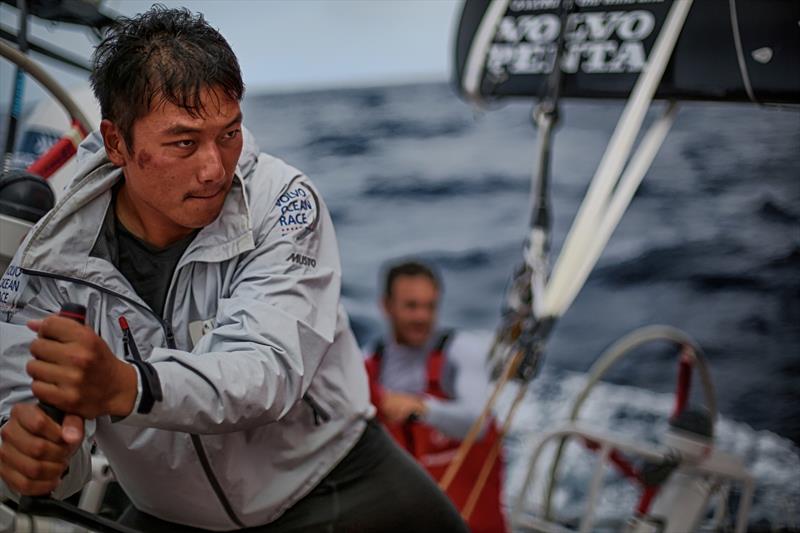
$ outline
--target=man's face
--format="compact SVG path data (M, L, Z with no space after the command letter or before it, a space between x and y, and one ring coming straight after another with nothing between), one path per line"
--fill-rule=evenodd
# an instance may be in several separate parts
M147 237L162 236L165 241L175 240L214 221L221 211L225 199L232 185L235 168L243 146L241 127L242 116L238 101L226 97L223 92L207 88L200 94L205 112L193 117L184 109L167 102L161 102L146 115L133 123L133 147L128 147L114 125L105 120L102 128L110 160L125 171L125 183L121 194L134 210L137 219L141 220Z
M394 279L391 289L391 295L384 299L384 309L390 321L396 341L401 344L413 347L422 347L432 334L436 319L439 295L436 286L432 280L423 275L413 276L407 276L401 275Z

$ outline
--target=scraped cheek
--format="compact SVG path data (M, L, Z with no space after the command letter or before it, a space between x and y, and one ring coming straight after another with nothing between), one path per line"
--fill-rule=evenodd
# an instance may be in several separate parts
M137 165L142 168L148 165L152 161L152 156L146 150L142 149L139 152L136 158Z

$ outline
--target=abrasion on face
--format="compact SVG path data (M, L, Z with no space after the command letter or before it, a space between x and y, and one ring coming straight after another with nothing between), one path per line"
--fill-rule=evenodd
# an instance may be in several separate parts
M140 150L136 157L136 162L139 167L143 168L149 164L152 158L148 151L143 149L144 150Z

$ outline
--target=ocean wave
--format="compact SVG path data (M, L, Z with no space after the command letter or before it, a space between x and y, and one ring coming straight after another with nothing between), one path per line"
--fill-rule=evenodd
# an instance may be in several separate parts
M792 276L791 271L797 272L800 262L800 247L796 247L787 253L774 253L765 257L763 253L754 247L744 246L733 235L725 241L721 238L684 243L645 250L634 257L599 266L592 274L593 282L617 286L663 282L675 282L684 283L701 292L722 291L737 291L791 290L800 280L797 276Z
M728 274L724 272L714 273L715 270L729 270L733 268L725 258L740 256L745 250L743 246L730 242L710 241L695 241L645 250L633 258L599 266L592 273L594 280L613 285L622 285L648 283L659 281L686 281L695 276L699 278L716 276L723 279Z
M800 244L795 246L787 253L774 258L766 265L775 268L788 268L796 273L800 272Z
M371 147L371 140L369 136L361 134L329 134L318 135L306 143L305 147L318 157L324 155L351 156L361 155L367 153Z
M450 137L458 135L467 129L468 124L461 120L449 120L426 123L401 119L386 118L373 121L364 121L346 132L342 132L322 127L321 131L306 142L305 147L316 155L353 156L366 154L375 148L378 143L385 140L414 139L425 140L438 137Z
M396 139L400 138L419 139L427 139L435 137L448 137L455 136L467 130L469 124L462 120L449 120L432 122L427 124L422 122L398 119L385 119L372 123L367 123L365 127L365 133L376 139Z
M421 253L419 256L422 260L433 264L442 269L453 271L460 271L473 269L486 266L491 263L493 255L491 251L485 250L470 250L461 252L433 252Z
M782 205L771 197L763 201L757 211L758 215L765 220L775 222L787 224L797 224L800 219L800 214L792 212L787 206Z
M474 195L488 195L513 192L527 192L529 185L528 178L515 178L503 175L490 173L468 179L455 177L433 180L426 179L416 176L401 175L397 176L384 176L380 175L369 177L360 195L369 198L412 199L425 200L438 197L450 199L454 197L460 197Z

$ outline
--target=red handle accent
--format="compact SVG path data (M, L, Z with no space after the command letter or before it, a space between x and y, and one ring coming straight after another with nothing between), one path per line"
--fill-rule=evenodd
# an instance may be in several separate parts
M630 480L641 483L641 478L640 474L626 458L621 453L616 450L611 450L609 457L609 461L616 466L622 475ZM596 451L601 447L597 442L587 438L584 438L584 443L589 450Z
M68 318L79 322L83 324L86 318L84 314L75 313L67 311L62 310L59 312L59 316Z
M660 486L650 486L645 488L643 492L637 505L636 512L640 515L646 515L649 511L652 501L657 494L659 490Z
M689 356L688 347L685 347L680 355L678 374L675 397L675 403L674 410L672 414L673 419L682 413L688 401L691 383L691 375L693 363L693 359Z
M609 461L627 478L640 484L643 488L643 492L637 505L636 510L638 514L643 515L647 514L654 498L658 494L660 486L656 485L650 486L645 485L641 472L637 471L617 450L612 450L609 456ZM693 359L690 355L690 347L684 347L680 356L674 408L672 418L676 417L683 412L687 404L690 390ZM584 443L590 450L595 451L600 447L598 443L590 439L585 438Z
M81 141L87 134L77 121L73 121L70 130L66 133L44 154L27 168L28 172L38 175L44 178L48 178L60 168L73 156L77 153L77 148Z

